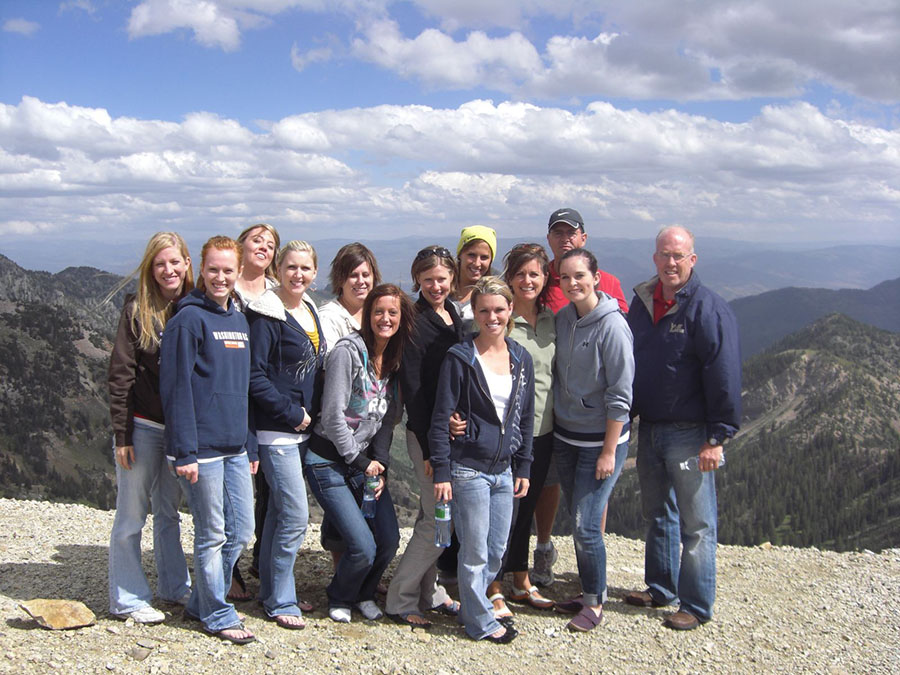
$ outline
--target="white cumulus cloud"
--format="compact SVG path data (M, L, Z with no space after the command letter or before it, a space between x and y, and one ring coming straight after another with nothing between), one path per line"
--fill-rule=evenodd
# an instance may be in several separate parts
M26 36L31 36L40 28L40 24L23 18L11 18L3 22L3 32L17 33Z
M769 105L747 123L731 123L671 110L648 113L598 102L573 111L518 102L471 101L455 108L395 105L304 113L276 120L259 131L210 113L195 113L178 122L113 117L105 110L25 98L17 105L0 104L0 213L4 213L4 231L27 235L54 226L72 235L144 237L164 227L189 233L236 232L250 220L263 220L315 239L308 226L338 226L362 236L395 236L401 232L453 233L471 222L490 222L504 236L539 235L545 214L562 204L575 204L598 231L610 236L650 236L662 223L688 223L699 233L761 239L781 238L872 239L895 237L900 197L900 132L829 116L811 104Z

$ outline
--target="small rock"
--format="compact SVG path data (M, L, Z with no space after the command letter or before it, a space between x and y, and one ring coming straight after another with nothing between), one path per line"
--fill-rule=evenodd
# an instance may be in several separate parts
M147 639L137 639L137 645L144 648L152 650L158 646L157 642Z
M125 653L136 661L142 661L146 659L150 654L152 650L144 647L134 646Z
M110 671L114 671L116 668L116 666L112 663L106 663L105 668Z
M272 650L266 650L265 655L266 658L270 659L274 659L277 657L277 653Z
M106 627L106 632L116 635L122 634L121 633L120 627L111 625Z
M423 632L421 632L416 635L417 639L421 642L426 643L430 642L432 638L430 634Z

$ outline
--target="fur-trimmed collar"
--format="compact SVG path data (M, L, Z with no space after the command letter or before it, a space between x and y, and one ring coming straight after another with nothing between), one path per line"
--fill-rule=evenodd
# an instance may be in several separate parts
M282 321L287 321L287 312L281 299L278 294L276 289L271 289L265 291L262 295L249 303L248 308L261 315ZM304 295L302 302L305 302L311 309L315 316L315 305Z

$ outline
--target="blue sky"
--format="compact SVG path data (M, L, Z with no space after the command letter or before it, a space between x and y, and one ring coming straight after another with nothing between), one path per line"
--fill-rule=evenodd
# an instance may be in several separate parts
M384 238L427 233L451 241L465 224L488 223L503 236L543 235L547 214L563 204L580 209L592 234L614 237L650 237L664 224L687 224L699 234L754 240L900 242L900 1L807 0L606 2L581 0L115 0L5 0L0 6L0 229L1 252L36 249L46 242L67 243L85 263L103 266L88 244L100 240L137 248L154 231L174 228L194 240L217 232L235 233L251 222L269 221L290 238L347 237Z

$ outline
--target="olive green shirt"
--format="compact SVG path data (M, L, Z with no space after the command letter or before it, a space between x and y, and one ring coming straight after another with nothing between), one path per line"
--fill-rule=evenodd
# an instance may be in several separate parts
M509 336L524 347L532 358L534 367L535 389L535 406L534 435L538 437L553 431L553 403L552 386L553 366L555 358L555 320L552 311L545 307L538 315L535 329L523 318L517 315L513 315L514 326Z

